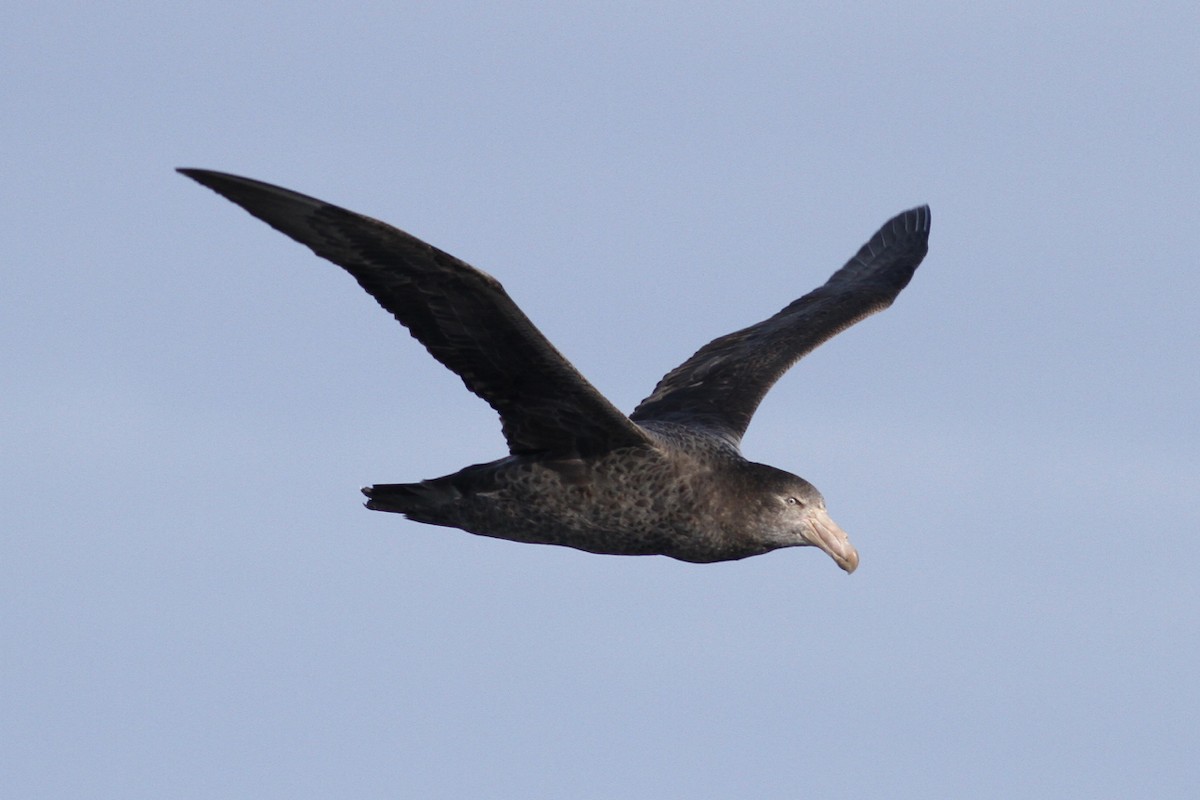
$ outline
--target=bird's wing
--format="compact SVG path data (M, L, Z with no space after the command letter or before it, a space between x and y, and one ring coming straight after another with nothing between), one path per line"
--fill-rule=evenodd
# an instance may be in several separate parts
M911 278L926 253L930 224L929 206L919 206L890 219L851 260L820 287L797 300L769 319L712 341L662 379L651 394L635 410L630 418L638 422L662 420L703 428L739 442L765 393L795 362L822 343L859 320L889 306Z
M438 360L461 377L467 387L498 411L511 454L546 453L587 455L624 446L645 445L647 435L600 394L543 335L510 298L496 279L392 226L295 192L246 178L206 170L180 169L181 173L210 188L324 258L344 268Z

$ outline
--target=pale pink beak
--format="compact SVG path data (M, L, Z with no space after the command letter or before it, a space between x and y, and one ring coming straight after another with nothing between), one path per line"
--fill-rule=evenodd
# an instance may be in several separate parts
M852 573L859 564L859 555L846 534L830 517L823 508L812 508L809 512L807 520L811 531L807 538L810 544L819 548L830 556L846 573Z

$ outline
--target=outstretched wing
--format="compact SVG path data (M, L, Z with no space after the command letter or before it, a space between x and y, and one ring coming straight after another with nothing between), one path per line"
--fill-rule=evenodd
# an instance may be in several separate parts
M739 442L765 393L794 363L822 343L859 320L889 306L911 278L926 253L931 214L927 205L906 211L887 222L844 267L833 274L826 284L797 300L767 320L712 341L661 380L652 394L635 409L630 418L637 422L663 420L704 428Z
M647 436L591 385L527 318L494 278L394 227L304 195L254 180L206 170L180 169L181 173L210 188L283 233L312 249L316 254L344 268L438 360L461 377L467 387L498 411L511 454L543 453L588 455L624 446L647 444Z

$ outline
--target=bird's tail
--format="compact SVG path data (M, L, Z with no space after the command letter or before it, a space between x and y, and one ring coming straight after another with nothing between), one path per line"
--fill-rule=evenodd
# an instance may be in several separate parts
M368 499L365 505L368 509L404 514L411 519L428 522L436 522L442 517L440 510L461 497L461 493L446 480L428 480L417 483L399 484L378 484L362 488L362 492Z

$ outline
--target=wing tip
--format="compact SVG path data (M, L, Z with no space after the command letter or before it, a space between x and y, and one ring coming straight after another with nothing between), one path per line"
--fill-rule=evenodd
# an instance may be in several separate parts
M264 190L276 193L298 194L274 185L230 173L206 169L186 167L176 167L176 172L195 181L208 188L224 195L226 189L242 188Z
M928 233L931 226L931 207L927 204L922 204L902 212L891 220L892 225L900 225L902 230L906 232Z
M927 242L931 226L931 210L929 204L923 204L901 212L886 222L864 247L872 257L876 255L875 246L883 248L889 247L899 240L909 240ZM863 254L861 249L857 257L861 258Z
M233 176L228 176L224 173L214 171L205 169L189 167L178 167L174 170L182 175L205 185L214 180L224 177L235 177Z
M230 193L237 188L260 183L249 179L227 173L205 169L185 167L177 167L176 172L229 199L234 200Z

